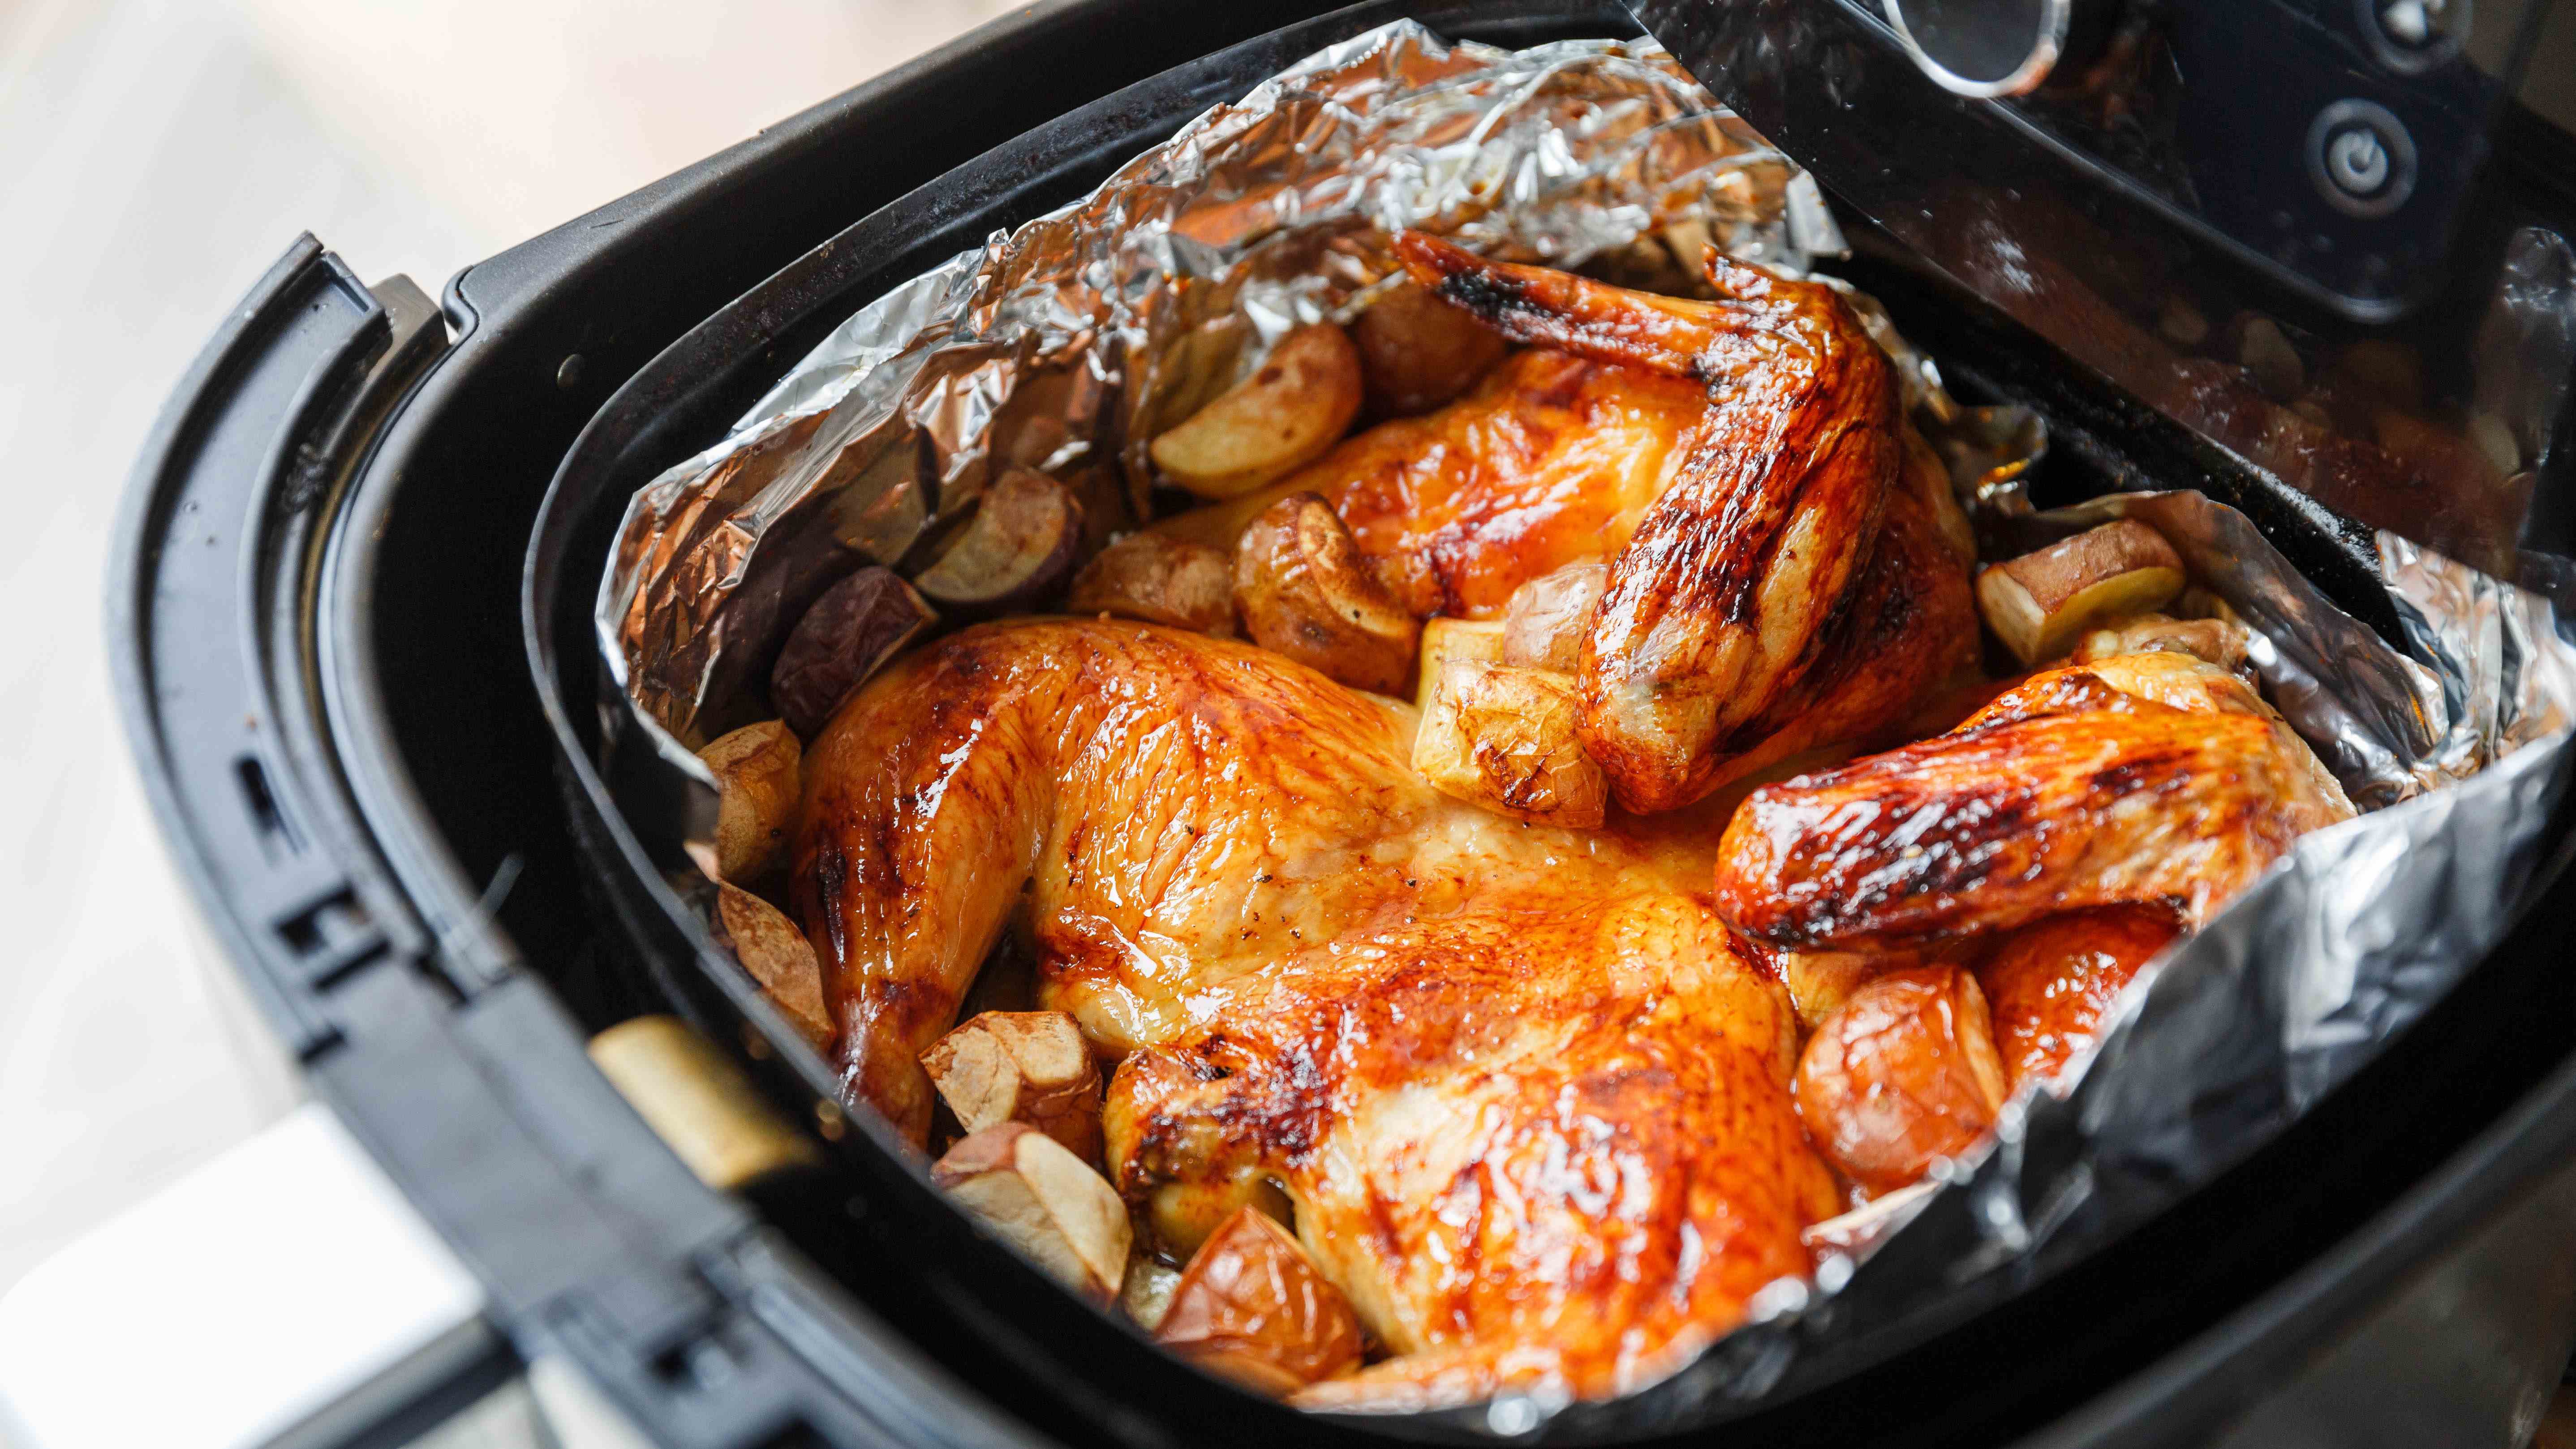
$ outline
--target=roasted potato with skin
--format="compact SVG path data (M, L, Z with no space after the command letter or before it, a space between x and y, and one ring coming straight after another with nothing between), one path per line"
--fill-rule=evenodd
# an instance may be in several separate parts
M1099 1174L1046 1134L1024 1123L1006 1122L963 1137L933 1166L933 1179L962 1209L1033 1259L1045 1272L1103 1306L1115 1300L1125 1279L1133 1235L1124 1203Z
M801 742L785 721L774 720L748 725L727 734L697 753L716 778L719 804L714 841L720 879L738 883L756 881L777 865L785 849L800 794Z
M824 593L795 626L772 669L771 696L781 713L800 736L811 738L874 671L937 622L937 615L913 588L888 568L862 568Z
M1975 972L1990 1006L1993 1040L2013 1089L2032 1079L2051 1086L2071 1058L2089 1047L2099 1034L2102 1017L2144 964L2179 936L2181 928L2170 912L2156 907L2113 907L2060 914L2014 932Z
M801 931L781 912L762 899L731 884L719 882L716 919L727 944L774 1004L820 1049L827 1047L838 1032L825 1001L819 957Z
M1225 637L1234 633L1233 579L1229 555L1216 548L1155 532L1139 532L1118 540L1092 559L1073 580L1065 608L1069 614L1111 614Z
M1353 322L1351 332L1360 359L1367 412L1377 418L1405 417L1428 412L1462 395L1503 357L1509 346L1499 334L1462 309L1440 301L1433 293L1408 279L1382 295Z
M1415 698L1416 708L1428 711L1443 665L1452 661L1502 663L1504 622L1500 620L1481 621L1434 617L1422 623Z
M912 581L920 593L966 617L987 617L1033 607L1053 592L1071 573L1084 541L1084 512L1069 487L1035 470L1011 469L989 483L966 525Z
M2028 665L2060 657L2085 633L2121 616L2158 610L2179 594L2188 581L2180 556L2160 534L2145 524L2125 518L1980 571L1975 592L1986 623L2021 662Z
M1935 1158L1960 1155L1988 1131L2006 1096L2006 1079L1991 1031L1987 1004L1974 978L1956 966L1934 965L1891 972L1860 988L1818 1028L1801 1057L1794 1080L1796 1104L1818 1149L1855 1184L1873 1196L1900 1188L1918 1179Z
M1292 1235L1269 1215L1248 1206L1239 1211L1202 1245L1183 1273L1154 1336L1157 1343L1196 1366L1256 1392L1278 1396L1359 1367L1363 1338L1355 1312L1341 1292L1323 1278Z
M1361 364L1357 352L1339 326L1319 322L1284 335L1252 375L1152 441L1148 451L1153 464L1167 480L1199 496L1214 499L1231 498L1257 489L1321 455L1342 437L1358 413L1362 398Z
M1572 564L1523 584L1512 596L1505 608L1503 661L1510 664L1572 673L1579 667L1582 645L1596 605L1608 586L1608 564L1596 561Z
M1524 821L1589 829L1603 824L1608 796L1607 779L1578 741L1576 681L1571 674L1453 659L1443 664L1417 730L1412 757L1414 768L1442 793Z
M1238 542L1234 573L1234 602L1253 641L1352 687L1383 693L1399 691L1413 670L1420 625L1386 590L1329 504L1313 493L1298 493L1282 499L1251 522Z
M920 1059L934 1086L969 1134L1006 1121L1021 1121L1042 1131L1089 1164L1100 1161L1102 1081L1097 1064L1073 1016L1061 1011L984 1012L949 1032Z

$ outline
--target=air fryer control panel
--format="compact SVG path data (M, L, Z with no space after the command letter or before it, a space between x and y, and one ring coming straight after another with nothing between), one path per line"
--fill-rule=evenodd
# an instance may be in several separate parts
M2386 318L2431 288L2542 0L1638 0L1637 14L1689 66L1832 185L1868 205L1873 193L1923 188L1952 168L2010 173L2015 147L2044 151L2356 318ZM1848 167L1804 151L1761 113L1771 97L1814 119L1820 101L1896 141ZM1956 123L1964 110L1986 110L1999 126L1982 135Z

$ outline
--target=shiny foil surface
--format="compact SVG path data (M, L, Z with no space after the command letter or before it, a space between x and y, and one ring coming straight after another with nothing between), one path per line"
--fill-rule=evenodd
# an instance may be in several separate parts
M1385 236L1416 227L1516 261L1664 268L1647 286L1687 284L1669 258L1704 236L1742 258L1796 271L1841 247L1815 186L1646 41L1563 43L1514 52L1444 41L1406 21L1319 52L1123 167L1089 197L969 251L862 308L790 372L719 443L649 483L630 503L596 607L605 660L662 761L699 777L686 748L768 713L766 669L806 601L862 563L898 563L925 534L965 512L1000 466L1036 466L1074 485L1103 530L1128 526L1149 508L1143 444L1243 375L1294 325L1353 315L1392 271ZM2045 422L2022 409L1961 407L1867 297L1854 301L1898 361L1917 420L1948 462L1992 558L2126 516L2153 524L2250 627L2263 688L2366 813L2314 834L2206 927L2140 974L2065 1090L2009 1104L1989 1145L1911 1188L1811 1232L1820 1267L1758 1295L1752 1321L1639 1393L1597 1404L1529 1393L1407 1420L1406 1432L1432 1438L1544 1437L1566 1443L1683 1430L1831 1382L1858 1341L1926 1313L1997 1300L2102 1246L2259 1149L2446 993L2504 934L2540 860L2545 821L2565 782L2576 703L2576 646L2545 600L2383 531L2378 571L2403 630L2396 644L2336 607L2234 510L2190 490L2120 494L2041 514L2027 506L2022 481L2047 448ZM637 818L677 818L646 803L668 780L627 796Z
M895 564L928 529L966 512L999 467L1033 466L1073 485L1097 528L1130 527L1147 509L1146 443L1253 369L1269 345L1298 324L1353 315L1397 272L1386 238L1407 227L1453 238L1489 256L1565 267L1613 256L1668 232L1685 251L1711 240L1740 258L1798 269L1843 245L1815 184L1724 109L1651 41L1575 41L1516 51L1448 42L1402 21L1328 49L1190 123L1077 202L986 242L864 307L793 368L718 444L656 478L630 502L596 612L615 676L651 720L692 746L760 716L764 671L805 602L862 562ZM1664 244L1650 252L1684 283Z

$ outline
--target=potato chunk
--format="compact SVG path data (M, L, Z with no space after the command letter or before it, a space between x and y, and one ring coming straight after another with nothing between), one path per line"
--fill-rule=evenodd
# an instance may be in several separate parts
M1038 1128L1087 1163L1100 1160L1102 1084L1097 1064L1072 1015L1057 1011L993 1012L980 1014L945 1035L920 1060L940 1095L969 1134L1011 1120Z
M1028 469L1011 469L991 482L965 526L912 581L918 592L963 616L981 618L1035 607L1068 578L1084 541L1083 509L1069 488L1047 475Z
M1153 440L1148 455L1168 480L1204 498L1228 498L1252 491L1321 455L1340 439L1358 412L1363 393L1358 353L1338 326L1314 323L1283 336L1253 375Z
M1222 636L1233 634L1234 607L1229 556L1219 549L1160 533L1138 532L1116 542L1092 559L1073 580L1066 606L1067 612L1078 615L1105 613Z
M1571 673L1579 666L1582 644L1597 603L1606 590L1608 565L1596 561L1569 565L1524 583L1507 602L1504 618L1503 663Z
M2023 664L2034 664L2063 655L2083 634L2117 617L2159 609L2176 596L2187 582L2182 560L2168 542L2148 525L2125 518L1980 571L1975 590L1987 624Z
M1411 416L1431 411L1464 393L1502 358L1509 346L1499 334L1461 308L1442 301L1421 285L1407 281L1386 292L1354 321L1352 331L1360 359L1368 411L1379 418Z
M787 721L802 736L811 738L874 671L937 622L937 615L915 590L890 570L873 566L861 569L835 585L811 606L789 635L773 668L770 697Z
M964 1137L933 1166L933 1179L959 1206L1076 1292L1106 1306L1116 1298L1125 1277L1133 1233L1124 1203L1101 1176L1055 1140L1023 1122L1005 1122Z
M1988 1006L1973 976L1954 966L1934 965L1891 972L1861 987L1821 1025L1802 1054L1793 1085L1800 1114L1821 1151L1852 1181L1873 1195L1893 1191L1918 1179L1934 1159L1966 1152L1988 1131L2005 1098L2006 1076L1992 1034Z
M1200 1368L1256 1392L1277 1395L1356 1369L1362 1358L1362 1339L1357 1317L1345 1297L1318 1272L1294 1237L1263 1211L1246 1206L1206 1241L1187 1265L1155 1334L1155 1341Z
M1401 689L1413 667L1420 626L1382 584L1329 504L1313 493L1297 493L1281 499L1244 529L1236 554L1233 596L1252 640L1352 687L1390 694Z
M1503 663L1504 620L1476 621L1435 617L1422 623L1415 701L1417 708L1428 711L1443 665L1453 660L1490 663Z
M818 954L793 922L763 899L728 883L719 883L716 919L727 944L774 1005L820 1049L828 1045L837 1032L825 1000Z
M1489 810L1534 823L1593 829L1603 822L1607 800L1606 778L1578 741L1575 681L1568 675L1521 667L1455 660L1443 664L1416 736L1411 763L1437 790Z
M714 841L720 878L737 883L756 881L778 864L786 845L801 791L801 745L794 731L781 720L769 720L735 729L698 753L716 778L719 801Z

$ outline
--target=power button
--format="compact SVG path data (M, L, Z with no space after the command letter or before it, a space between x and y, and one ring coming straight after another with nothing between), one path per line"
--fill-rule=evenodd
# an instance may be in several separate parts
M2325 107L2311 125L2307 139L2307 161L2312 180L2327 203L2348 215L2363 218L2385 217L2403 205L2415 184L2416 154L2410 135L2394 114L2374 103L2348 98Z

